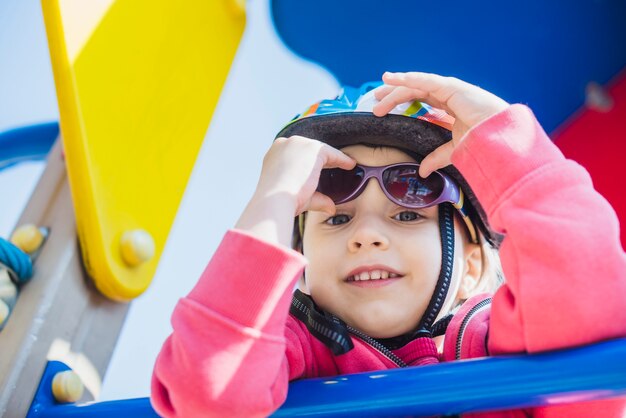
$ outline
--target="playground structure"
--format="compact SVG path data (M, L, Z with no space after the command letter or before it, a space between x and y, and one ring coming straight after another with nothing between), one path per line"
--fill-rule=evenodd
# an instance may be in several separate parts
M240 2L222 1L217 8L197 0L186 12L171 3L109 2L106 8L77 10L76 1L43 1L60 109L63 148L58 140L48 156L46 170L17 225L32 224L50 229L43 246L30 257L37 262L34 279L23 285L0 337L4 355L0 363L0 413L10 416L50 417L83 414L90 417L122 410L135 416L155 416L147 400L113 402L88 406L58 405L52 393L52 379L61 369L73 368L88 391L76 400L77 390L69 390L70 400L81 402L94 399L128 309L126 302L147 289L155 270L188 177L243 30L246 15ZM395 371L293 383L288 400L275 416L326 416L454 413L538 405L622 395L626 393L626 372L614 366L626 352L625 341L616 341L569 352L515 358L478 360L405 371ZM449 388L449 373L458 373L458 397L439 398L434 390L429 397L419 383L424 379ZM159 22L131 42L118 28L134 24L140 16L148 22ZM56 135L52 126L42 126L23 136L44 144ZM200 40L220 38L219 49L212 44L199 51ZM313 389L329 402L307 403ZM372 397L380 388L393 389L394 396ZM489 375L485 381L463 379L464 375ZM120 59L130 65L108 66ZM111 68L104 80L101 68ZM174 68L159 63L179 63ZM412 396L420 387L421 397ZM10 261L1 260L13 271ZM371 385L372 390L355 390ZM586 364L584 370L572 364Z
M213 5L203 1L189 2L187 9L168 2L101 2L97 8L91 4L52 0L42 2L60 108L63 145L58 140L48 156L46 169L18 224L46 225L51 233L38 254L35 278L22 288L0 337L4 355L0 365L1 413L24 417L32 400L34 382L38 381L47 360L63 360L79 374L87 389L84 400L97 393L129 305L125 303L145 290L151 281L180 200L241 35L245 20L245 12L237 1L226 1ZM119 28L128 28L141 19L146 19L141 35L130 41ZM49 136L55 133L41 130L26 133L33 143L44 142L37 133ZM107 80L103 79L102 68L107 68ZM122 60L126 65L109 65ZM15 265L9 265L15 279ZM204 43L204 38L220 41Z

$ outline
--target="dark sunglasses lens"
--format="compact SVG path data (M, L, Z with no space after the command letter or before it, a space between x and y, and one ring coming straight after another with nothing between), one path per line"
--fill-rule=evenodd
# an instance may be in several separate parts
M431 204L442 194L444 185L443 178L435 172L425 179L421 178L418 173L418 167L412 166L399 166L387 169L383 173L383 182L388 193L401 204L411 207L425 207Z
M357 167L349 171L341 169L326 169L322 170L319 181L317 191L329 197L335 202L340 202L352 194L358 187L361 183L363 178L364 172L361 168Z

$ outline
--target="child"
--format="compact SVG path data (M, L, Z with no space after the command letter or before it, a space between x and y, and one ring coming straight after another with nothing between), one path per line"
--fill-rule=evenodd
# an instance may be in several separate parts
M322 101L286 126L266 154L257 190L234 229L228 232L193 291L179 302L172 317L174 331L162 348L153 374L152 397L154 407L163 416L268 416L284 402L290 380L436 363L442 361L508 353L531 353L580 345L626 335L626 311L622 307L626 293L626 257L620 245L617 219L610 205L593 190L588 174L576 163L566 160L542 130L527 107L509 104L482 89L456 79L421 73L384 73L385 85L370 92L366 85L355 102L350 91L333 101ZM503 417L622 416L625 403L618 399L479 415ZM498 275L490 256L499 245L505 280L491 300L480 289L493 287ZM303 254L289 249L294 216L298 216L295 245ZM413 101L417 99L443 111ZM292 291L300 278L299 290Z

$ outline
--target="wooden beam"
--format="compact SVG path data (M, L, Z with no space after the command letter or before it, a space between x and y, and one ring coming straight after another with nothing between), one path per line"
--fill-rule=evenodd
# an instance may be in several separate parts
M0 417L25 417L46 364L48 360L60 360L72 367L81 377L87 389L81 402L91 400L98 396L102 379L107 367L129 307L126 303L114 302L99 294L83 270L76 230L74 213L60 140L59 139L48 157L47 165L17 225L29 223L50 228L50 234L35 263L35 273L32 279L22 287L12 314L0 336Z

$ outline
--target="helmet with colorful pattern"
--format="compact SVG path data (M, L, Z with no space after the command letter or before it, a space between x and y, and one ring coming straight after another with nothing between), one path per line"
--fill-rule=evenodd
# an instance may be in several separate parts
M364 83L360 88L345 87L335 99L322 100L310 106L303 112L294 117L276 136L285 137L298 135L316 139L337 148L358 144L395 147L406 152L420 162L426 155L452 139L451 131L455 119L442 110L434 108L425 103L415 101L398 105L385 117L377 117L371 112L377 101L374 96L374 90L381 82ZM440 170L454 179L463 191L470 204L469 212L472 219L488 242L494 247L499 247L503 237L490 228L484 211L468 183L453 165Z

